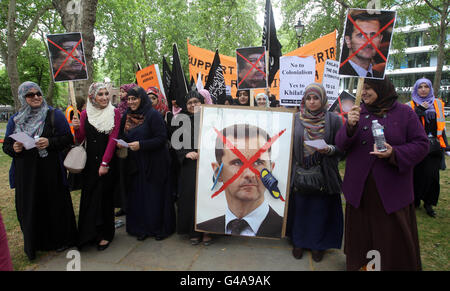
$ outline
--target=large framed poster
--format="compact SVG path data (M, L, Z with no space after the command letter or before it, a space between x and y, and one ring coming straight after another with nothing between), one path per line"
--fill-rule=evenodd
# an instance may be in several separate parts
M212 233L271 238L279 238L284 237L289 191L294 115L293 111L282 109L262 109L227 106L208 105L202 107L199 135L199 157L197 173L196 214L196 231Z

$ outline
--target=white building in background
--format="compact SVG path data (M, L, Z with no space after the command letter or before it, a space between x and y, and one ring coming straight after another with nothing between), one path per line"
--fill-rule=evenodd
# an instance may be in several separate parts
M412 89L417 79L424 77L430 79L433 83L436 70L437 62L436 39L432 39L429 32L430 24L424 22L424 24L409 26L395 28L393 33L402 33L406 34L407 47L405 50L406 58L401 62L397 64L392 56L398 52L391 49L386 71L386 75L390 77L396 88L399 95L410 96ZM445 59L441 81L440 90L438 97L443 99L447 106L450 104L450 64L448 59ZM450 48L450 34L447 34L446 41L446 48Z

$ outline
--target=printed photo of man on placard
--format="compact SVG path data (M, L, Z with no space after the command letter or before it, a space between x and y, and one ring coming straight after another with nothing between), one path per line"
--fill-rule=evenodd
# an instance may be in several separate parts
M288 124L284 129L276 128L270 133L262 126L245 122L238 117L231 119L237 122L221 123L222 113L215 117L221 124L217 129L215 125L203 126L200 130L201 139L199 165L199 177L202 182L198 184L196 208L196 230L205 232L245 236L275 238L281 238L283 230L286 199L288 191L287 186L287 180L290 164L289 154L280 156L279 152L290 153L292 116L289 112L284 115L284 124ZM275 112L266 112L254 110L241 110L244 117L254 113L261 120ZM209 149L207 145L213 144L204 140L214 137L214 149ZM205 179L212 175L212 179ZM234 110L234 115L239 110ZM212 123L208 121L204 125Z
M333 112L339 115L344 118L343 120L344 124L347 117L348 113L355 104L356 97L345 91L343 91L340 95L338 99L330 106L329 111Z
M266 51L264 47L251 47L247 48L241 48L236 50L237 64L237 71L238 79L237 81L239 90L246 89L267 88L267 78L265 56Z
M88 75L84 52L82 37L81 33L68 33L64 34L59 34L47 35L48 46L50 54L50 58L53 78L55 82L86 80L88 79Z
M346 76L353 76L377 79L383 79L388 58L389 49L391 42L396 15L395 11L348 9L343 44L341 51L340 66L339 74Z

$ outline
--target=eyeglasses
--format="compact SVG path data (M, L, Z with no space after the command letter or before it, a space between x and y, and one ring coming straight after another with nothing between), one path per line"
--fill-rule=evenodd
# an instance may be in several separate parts
M34 92L27 93L25 96L25 98L33 98L35 96L41 97L42 95L42 93L38 91L39 92L32 93Z
M127 100L130 101L135 101L139 99L138 97L132 96L130 97L128 97Z
M109 92L106 92L102 93L104 92L100 92L96 94L101 97L104 95L107 96L109 95Z

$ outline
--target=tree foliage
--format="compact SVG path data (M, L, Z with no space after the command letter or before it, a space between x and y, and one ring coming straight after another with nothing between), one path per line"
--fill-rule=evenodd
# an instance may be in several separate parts
M239 47L260 45L262 29L256 22L256 11L262 7L262 1L231 0L227 1L204 0L144 1L120 0L114 1L100 0L96 26L97 32L103 36L97 43L99 50L105 51L105 56L99 65L105 65L110 78L116 83L128 83L135 80L136 63L138 63L143 67L156 63L161 64L163 56L171 56L173 43L177 43L183 65L187 71L188 60L187 55L187 38L193 44L211 50L219 49L220 53L233 56L235 48Z

